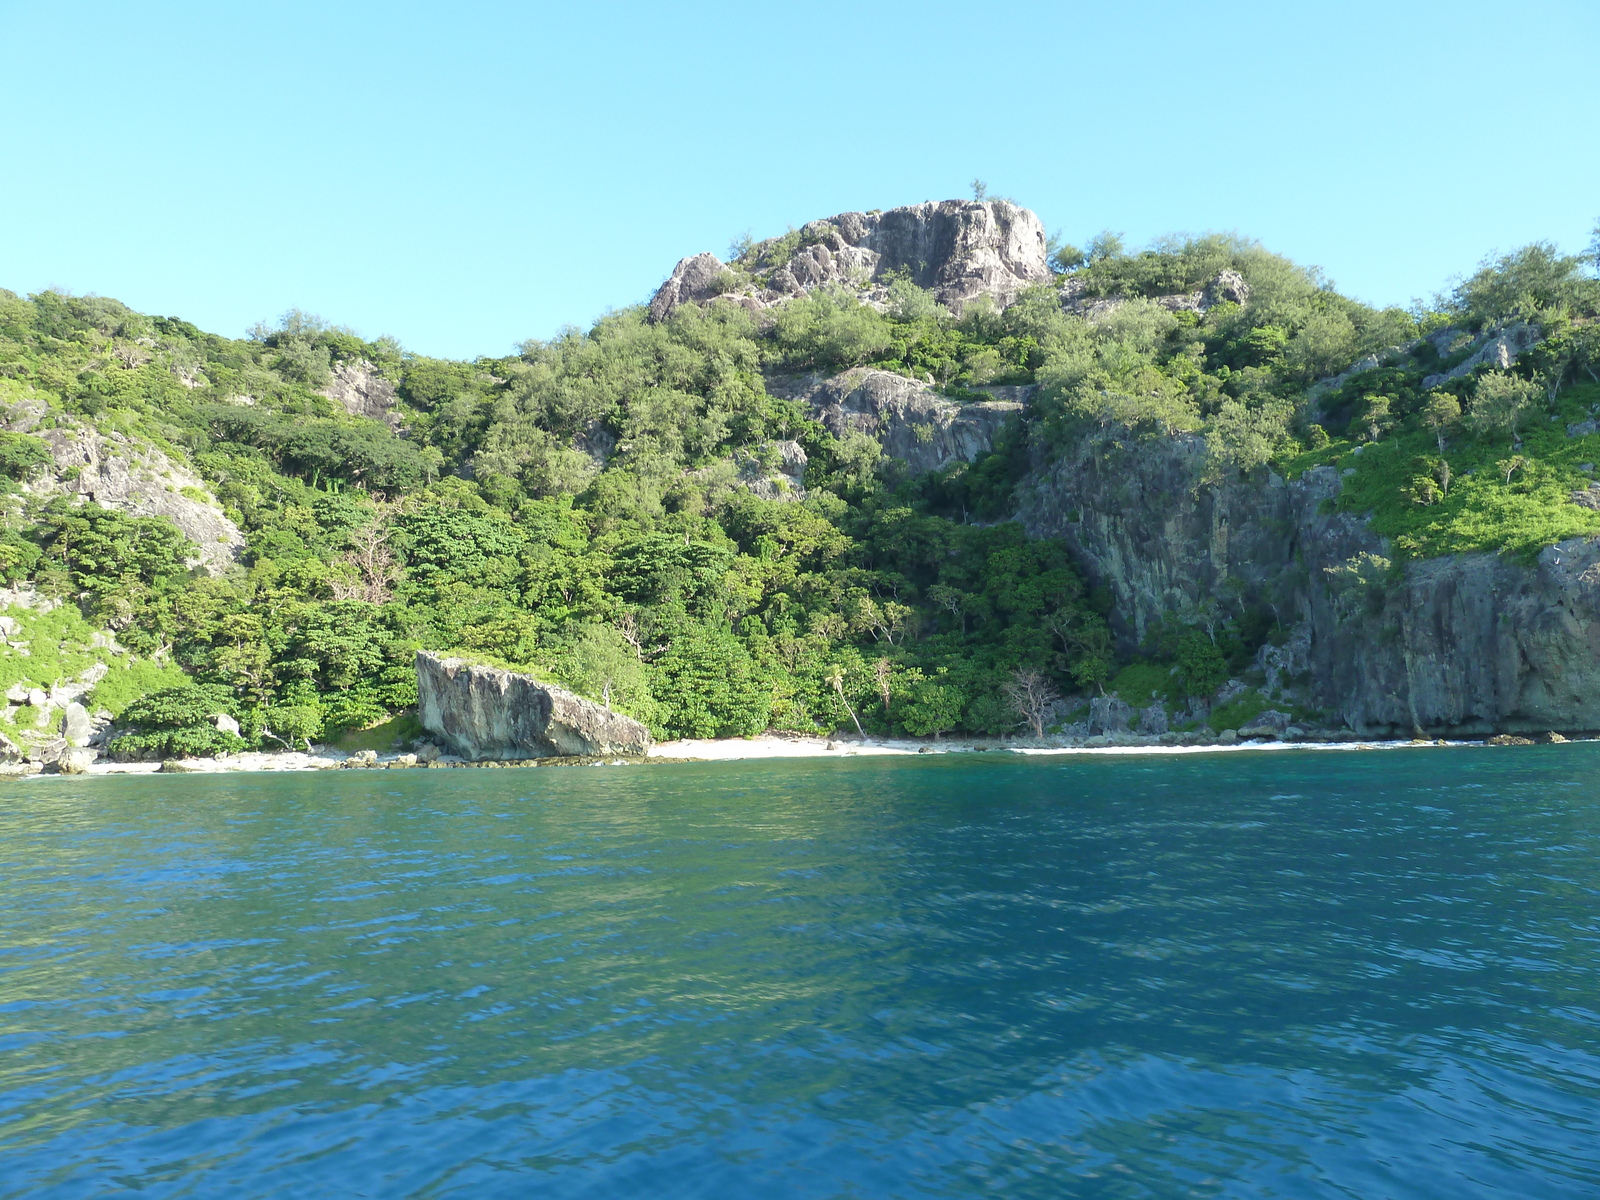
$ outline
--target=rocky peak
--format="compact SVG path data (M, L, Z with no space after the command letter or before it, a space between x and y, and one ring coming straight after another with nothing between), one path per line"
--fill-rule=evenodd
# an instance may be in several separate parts
M1004 308L1028 285L1050 281L1044 229L1035 213L1003 200L973 201L946 200L869 213L851 212L811 222L798 231L799 246L769 266L784 239L771 239L755 246L740 264L752 272L749 283L742 282L714 255L706 252L681 260L649 304L651 320L663 320L681 303L705 301L721 294L752 309L765 308L824 286L849 286L868 302L883 303L889 276L903 272L955 313L985 295Z
M649 304L649 314L652 321L662 321L681 304L708 300L723 292L719 285L727 271L725 264L714 253L704 252L679 261L670 277L658 290Z

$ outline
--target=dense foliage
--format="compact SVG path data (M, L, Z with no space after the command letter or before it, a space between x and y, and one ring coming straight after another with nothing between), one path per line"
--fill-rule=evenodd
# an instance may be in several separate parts
M787 729L999 733L1023 724L1016 679L1035 670L1046 688L1086 695L1128 670L1175 703L1213 690L1275 631L1248 613L1201 630L1174 618L1130 658L1114 654L1108 598L1090 593L1062 543L1029 540L1007 516L1012 486L1034 460L1093 440L1202 436L1213 479L1332 462L1356 472L1342 502L1373 514L1403 555L1484 547L1523 550L1600 527L1600 513L1566 502L1600 452L1600 436L1565 437L1600 406L1597 285L1582 262L1538 245L1487 264L1428 312L1374 311L1257 245L1224 236L1167 242L1134 254L1105 234L1084 251L1057 249L1064 276L1002 311L978 303L956 319L906 280L894 281L881 311L843 292L818 292L758 317L730 303L683 307L659 325L632 307L501 358L465 363L421 358L295 312L236 341L97 297L0 295L0 481L11 489L0 573L61 597L158 672L180 668L190 682L137 699L122 694L130 753L231 746L209 715L230 712L256 745L288 745L376 724L415 701L414 650L453 649L529 668L645 719L659 735L715 736ZM767 386L772 376L866 365L921 377L960 399L989 384L1038 382L1034 405L979 461L911 479L862 435L838 438ZM46 440L80 426L150 445L192 464L248 539L238 566L209 576L171 523L50 497L27 484L55 470ZM1475 333L1533 322L1545 339L1510 372L1478 371L1429 389L1421 381L1469 353ZM396 425L349 415L329 388L356 373L394 383ZM773 472L784 441L807 455L803 499ZM1248 284L1247 302L1191 302L1225 271ZM768 270L784 248L763 242L734 271ZM1313 387L1368 354L1382 366ZM1418 335L1458 329L1444 350Z

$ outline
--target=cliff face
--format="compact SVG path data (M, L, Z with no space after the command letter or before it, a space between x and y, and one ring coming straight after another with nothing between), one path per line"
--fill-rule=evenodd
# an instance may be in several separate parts
M1151 623L1168 612L1193 613L1254 599L1269 604L1294 635L1269 663L1311 703L1363 735L1600 729L1600 544L1577 538L1545 549L1531 568L1485 553L1411 562L1396 577L1387 569L1388 547L1358 516L1325 512L1341 487L1335 468L1315 468L1297 480L1234 481L1217 487L1202 482L1204 450L1198 438L1181 437L1119 444L1110 440L1083 447L1077 456L1041 466L1018 488L1019 517L1033 535L1066 538L1095 582L1110 588L1126 621L1118 631L1126 646L1137 643Z
M611 754L644 754L653 742L644 725L556 686L544 684L527 675L421 651L417 657L420 723L463 757L471 759L494 759Z

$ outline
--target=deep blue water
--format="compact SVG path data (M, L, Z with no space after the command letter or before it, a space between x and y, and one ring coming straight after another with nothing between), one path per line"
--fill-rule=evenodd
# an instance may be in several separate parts
M0 792L0 1196L605 1198L1153 1197L1578 1198L1600 1193L1600 743L1549 747L1101 759L992 755L649 767L34 781Z

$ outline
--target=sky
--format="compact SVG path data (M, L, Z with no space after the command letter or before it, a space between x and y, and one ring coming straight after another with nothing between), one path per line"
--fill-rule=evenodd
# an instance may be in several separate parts
M294 306L424 355L490 356L649 297L680 257L839 213L969 195L973 178L1032 209L1069 242L1116 229L1134 246L1171 232L1237 231L1324 272L1346 292L1380 306L1431 296L1490 253L1541 239L1580 252L1599 216L1600 6L1593 1L1283 3L782 2L750 3L439 3L0 0L0 288L96 293L233 336Z

